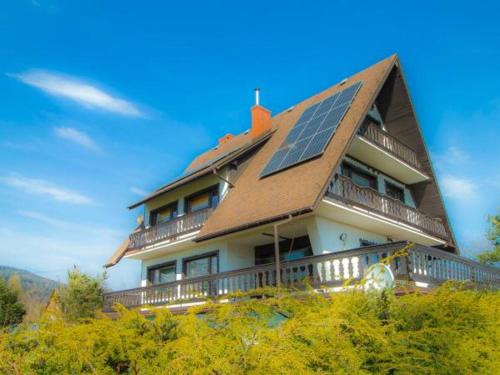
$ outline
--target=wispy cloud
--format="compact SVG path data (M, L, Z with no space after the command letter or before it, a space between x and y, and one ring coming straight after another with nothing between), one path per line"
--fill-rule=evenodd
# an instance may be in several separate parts
M468 200L475 197L475 192L476 188L475 184L471 181L467 179L454 176L450 175L446 175L442 177L441 181L443 188L443 192L446 197L457 199Z
M11 187L25 192L30 194L47 196L57 201L81 205L93 205L95 203L90 197L66 188L57 185L51 182L45 180L29 178L18 175L11 175L13 176L6 177L1 180L4 184Z
M58 127L53 129L57 137L73 142L89 150L96 152L100 150L98 146L94 140L90 136L83 132L73 128L67 127Z
M111 238L120 240L124 234L120 231L100 225L84 223L79 223L58 219L43 213L37 211L23 210L18 210L17 214L26 218L34 220L51 226L60 229L71 229L71 233L80 233L93 236L94 238L101 237Z
M137 187L130 187L129 191L135 194L140 196L144 196L147 195L147 192L144 190Z
M37 88L52 95L69 99L74 101L86 107L95 108L123 115L135 117L143 116L142 112L135 104L115 96L81 79L57 73L52 73L41 70L34 70L17 74L8 74L8 76L15 78L26 84Z

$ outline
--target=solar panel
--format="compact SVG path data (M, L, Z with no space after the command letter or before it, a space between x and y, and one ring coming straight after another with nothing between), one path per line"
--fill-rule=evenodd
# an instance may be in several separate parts
M261 173L260 177L264 177L322 154L335 132L338 126L345 115L358 91L362 85L360 81L329 97L320 102L309 107L304 111L279 148L272 157Z

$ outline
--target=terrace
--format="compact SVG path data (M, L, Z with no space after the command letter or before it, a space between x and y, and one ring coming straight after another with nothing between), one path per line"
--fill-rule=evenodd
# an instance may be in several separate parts
M335 291L344 285L346 281L359 282L371 265L389 257L388 262L397 284L431 288L449 280L469 282L496 289L500 287L500 270L441 250L421 245L410 246L403 254L397 253L409 244L403 241L320 255L316 255L280 263L281 288L290 289L303 289L307 283L316 290ZM181 309L210 300L220 300L236 292L248 292L259 288L276 286L276 265L271 263L232 271L216 273L202 277L186 278L168 283L108 293L104 297L104 311L111 312L114 303L119 303L129 308L138 307L166 305Z

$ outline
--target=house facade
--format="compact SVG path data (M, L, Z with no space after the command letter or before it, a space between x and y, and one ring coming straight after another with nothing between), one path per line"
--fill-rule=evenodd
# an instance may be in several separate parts
M240 135L228 134L220 138L217 145L193 160L181 176L131 205L131 209L143 207L143 220L111 257L105 266L111 267L125 257L141 262L141 284L135 289L110 293L106 297L107 305L118 302L128 306L188 304L209 297L220 297L236 291L279 285L294 285L305 278L312 280L314 285L338 285L347 278L361 278L368 267L409 244L414 244L403 258L390 262L395 276L424 286L450 279L498 282L499 272L460 257L422 134L410 98L398 58L392 56L273 116L259 103L258 92L255 106L251 108L251 127Z

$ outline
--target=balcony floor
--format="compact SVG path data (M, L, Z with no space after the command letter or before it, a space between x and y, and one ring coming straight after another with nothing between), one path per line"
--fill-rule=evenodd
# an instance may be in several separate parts
M329 219L374 232L391 238L397 240L408 240L425 245L429 246L444 245L446 241L430 235L419 229L402 222L397 221L355 205L355 203L349 204L341 202L329 197L325 197L320 204L317 211L318 215L322 216Z
M347 154L362 162L375 168L393 177L406 184L412 184L428 180L429 178L426 174L413 167L364 137L358 135L354 139Z

